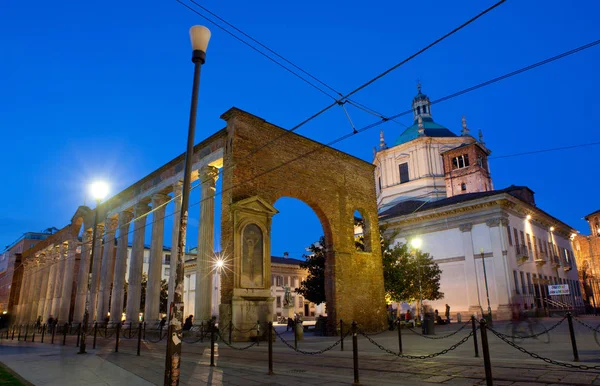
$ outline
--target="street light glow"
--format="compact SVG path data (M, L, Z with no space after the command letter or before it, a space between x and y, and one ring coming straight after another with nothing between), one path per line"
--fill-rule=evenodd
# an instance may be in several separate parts
M101 181L97 181L93 183L92 182L90 189L92 196L97 200L103 200L108 194L108 186L105 182Z
M555 229L555 227L553 226L550 227L550 232L553 232Z
M527 221L531 220L532 217L529 213L526 217L526 220L529 220Z
M422 245L422 240L420 238L416 237L412 239L411 242L410 242L413 249L419 249Z

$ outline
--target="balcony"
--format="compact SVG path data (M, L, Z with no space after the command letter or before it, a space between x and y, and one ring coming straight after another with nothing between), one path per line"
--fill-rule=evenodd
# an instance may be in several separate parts
M571 262L564 259L563 262L563 268L565 272L572 270L572 266Z
M523 263L529 259L529 253L526 245L522 244L517 244L515 245L516 253L516 259L518 264L522 264Z
M553 268L556 269L560 268L560 260L558 256L559 255L553 254L551 257L551 263Z
M546 264L547 260L547 254L543 251L538 251L537 258L536 256L535 261L536 265L540 267Z

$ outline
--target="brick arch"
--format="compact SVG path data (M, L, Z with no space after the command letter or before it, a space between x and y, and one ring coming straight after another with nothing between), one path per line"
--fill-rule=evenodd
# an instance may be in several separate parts
M223 250L233 250L233 222L232 205L256 195L272 206L280 197L292 197L302 201L311 207L321 221L328 245L326 272L327 280L326 288L329 323L334 323L340 319L347 321L356 320L365 330L378 331L384 328L386 321L381 250L373 247L371 252L357 252L354 243L352 217L358 207L368 219L371 238L377 241L379 237L374 179L374 167L369 163L276 126L248 113L232 108L221 116L227 123L228 146L223 157L223 188L221 226L221 246ZM233 300L233 278L222 281L222 306L226 308Z

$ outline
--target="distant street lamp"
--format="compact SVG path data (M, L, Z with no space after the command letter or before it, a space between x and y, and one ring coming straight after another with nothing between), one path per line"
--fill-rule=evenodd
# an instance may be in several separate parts
M487 318L489 323L492 319L492 315L490 301L489 294L487 277L486 270L485 259L484 252L484 248L480 248L483 270L486 293L488 308L488 316Z
M423 296L422 292L421 275L420 262L418 259L417 255L417 251L422 245L422 241L420 238L416 237L411 240L411 242L412 252L418 267L419 290L420 294L419 318L422 322Z
M193 50L192 59L194 66L194 74L187 143L184 166L184 177L182 191L182 200L180 216L178 245L176 247L176 269L173 298L169 312L169 322L167 338L167 348L164 381L164 385L178 385L180 376L181 352L181 332L184 316L183 288L184 276L184 259L190 188L195 129L201 66L205 63L206 51L211 35L210 30L203 26L193 26L190 30L190 36Z
M94 262L94 255L96 236L96 231L98 220L98 216L99 206L101 202L108 194L108 185L100 180L91 184L90 191L93 197L96 201L96 206L95 210L92 235L92 239L90 261L92 265ZM79 354L86 354L86 345L85 341L87 333L89 314L90 291L91 293L89 274L88 276L87 291L84 315L83 318L83 328L81 333Z

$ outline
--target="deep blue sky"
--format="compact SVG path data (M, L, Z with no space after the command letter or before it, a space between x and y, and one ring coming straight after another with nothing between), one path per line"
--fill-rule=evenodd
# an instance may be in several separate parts
M65 226L84 199L87 183L98 177L109 179L115 194L180 154L185 146L192 72L188 28L206 22L173 0L81 2L68 0L57 2L8 2L0 13L0 111L2 186L0 193L0 245L5 246L24 232ZM353 1L256 2L208 0L202 4L339 90L347 92L434 40L493 3L489 1L375 2ZM600 38L597 22L600 1L517 1L511 1L356 95L355 99L389 115L409 109L417 78L423 82L423 91L434 99ZM561 146L600 141L596 113L598 103L600 46L433 107L433 118L458 133L463 113L471 129L483 129L487 145L496 156ZM327 104L329 99L209 24L213 34L202 76L197 142L225 126L219 115L234 105L288 129ZM521 183L535 190L538 206L585 233L589 231L583 216L600 208L596 198L600 183L597 170L599 146L494 160L490 162L496 189ZM272 253L279 255L288 250L295 258L322 233L316 216L305 205L290 199L276 203L281 213L274 218ZM342 111L337 107L300 129L298 133L320 141L329 141L352 130ZM338 144L337 148L369 161L379 136L379 127ZM389 144L405 127L391 122L382 126ZM359 128L375 119L351 107L348 111ZM194 247L196 230L192 228L188 244ZM410 116L399 120L410 125ZM197 205L190 214L198 216Z

